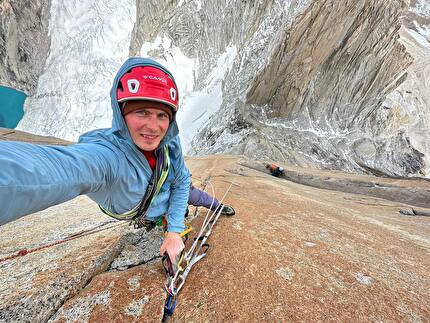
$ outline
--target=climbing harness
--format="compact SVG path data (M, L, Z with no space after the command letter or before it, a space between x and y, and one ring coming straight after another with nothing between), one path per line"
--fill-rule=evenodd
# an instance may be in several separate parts
M158 150L156 166L149 183L145 194L139 204L130 211L121 214L117 214L106 209L99 205L102 212L118 220L130 221L130 225L132 225L136 228L145 228L148 232L155 226L153 221L146 219L146 214L150 205L156 196L158 194L168 175L170 167L170 161L168 145L165 145L164 148L159 151Z
M177 297L179 292L182 288L189 273L193 266L199 261L206 256L209 246L206 242L211 233L214 226L218 220L221 214L222 208L218 208L216 212L209 209L202 224L201 228L189 250L182 252L175 267L166 253L161 260L166 274L166 280L165 289L167 293L163 313L162 322L166 322L170 316L172 316L177 303ZM231 188L232 184L231 184L220 201L220 205ZM213 201L215 200L215 196L213 193ZM213 187L212 190L214 192Z

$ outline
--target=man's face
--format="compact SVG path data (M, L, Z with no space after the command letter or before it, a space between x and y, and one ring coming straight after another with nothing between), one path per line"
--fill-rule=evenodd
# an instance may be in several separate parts
M128 111L124 116L125 121L129 130L134 143L142 150L147 151L152 151L156 149L164 137L168 129L170 121L169 116L166 112L161 109L148 107L148 105L143 106L137 101L132 102L127 102L126 107Z

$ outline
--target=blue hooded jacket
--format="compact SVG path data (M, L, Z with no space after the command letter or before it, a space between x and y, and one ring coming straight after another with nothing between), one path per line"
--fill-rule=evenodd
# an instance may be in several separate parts
M139 203L146 191L152 172L147 160L134 143L121 113L116 97L116 89L122 75L135 66L152 66L160 68L171 75L162 65L150 59L137 57L132 57L125 62L115 77L110 95L113 112L112 128L95 130L84 134L79 138L79 143L68 146L41 145L19 142L0 142L0 204L2 209L0 213L0 225L11 221L20 217L72 199L78 195L85 194L104 208L115 213L122 213L130 211ZM190 174L184 163L176 121L173 119L158 149L165 145L169 146L170 168L168 176L148 210L146 218L154 220L167 213L168 225L168 232L181 232L184 228L184 216L188 201L190 182Z

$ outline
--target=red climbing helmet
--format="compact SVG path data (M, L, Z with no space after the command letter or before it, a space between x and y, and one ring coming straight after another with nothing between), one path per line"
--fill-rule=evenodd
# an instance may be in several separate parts
M146 100L160 102L169 105L175 113L178 109L179 101L179 96L177 87L172 77L162 69L152 66L138 66L132 68L120 78L117 90L117 98L118 102L123 102L131 100Z

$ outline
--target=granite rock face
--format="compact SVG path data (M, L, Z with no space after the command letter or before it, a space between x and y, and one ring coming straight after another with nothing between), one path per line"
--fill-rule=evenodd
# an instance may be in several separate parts
M205 258L193 266L179 295L172 322L230 322L301 321L310 322L331 321L426 322L430 312L428 269L430 265L430 209L415 206L430 197L430 181L422 179L394 179L314 169L288 169L284 177L276 178L270 175L262 163L237 156L220 155L188 158L187 163L195 176L193 183L201 180L214 187L214 195L220 199L229 188L224 203L235 206L236 214L231 217L220 217L207 241L210 247ZM0 228L0 258L25 248L36 248L69 237L78 237L7 261L0 261L0 322L160 322L165 300L165 275L158 251L163 236L161 231L142 232L134 229L126 223L117 222L102 214L95 203L82 197L28 216ZM199 208L191 223L196 235L206 214L206 209ZM75 236L81 232L87 232L85 236ZM191 235L187 243L195 241Z
M426 84L425 61L430 58L429 43L419 46L411 34L413 28L417 34L429 25L425 3L416 2L377 0L346 1L315 0L311 1L271 1L257 2L223 1L211 2L187 1L160 6L150 2L139 2L137 7L138 17L131 48L137 54L144 43L153 41L157 36L165 36L186 55L199 61L194 73L196 89L203 89L211 80L209 76L217 64L217 60L233 45L236 51L236 55L224 78L222 86L222 105L193 139L191 154L201 155L225 152L241 154L255 158L265 158L305 167L313 167L387 176L428 176L430 163L428 142L430 109ZM150 53L156 57L165 58L170 54L161 48ZM168 17L168 19L148 19L148 11L152 17ZM405 98L413 90L413 98Z
M16 48L15 39L35 38L39 47L30 53L42 64L35 69L30 66L19 64L16 56L9 54L9 61L0 72L0 76L12 84L11 75L31 88L27 75L34 75L44 87L28 100L25 120L20 124L23 130L75 140L80 133L98 127L109 127L111 111L106 93L115 70L127 55L148 55L160 60L178 59L177 52L192 62L188 78L192 79L192 87L183 92L184 112L197 91L201 97L200 105L209 105L215 100L221 101L203 123L194 129L191 120L181 135L191 133L189 154L202 155L224 152L274 160L295 166L342 170L356 173L389 176L430 176L430 91L428 86L430 50L430 9L427 1L381 0L336 1L332 0L210 1L182 0L164 2L148 1L127 2L120 5L110 0L106 0L95 6L83 6L77 14L66 4L52 0L52 38L62 45L51 51L44 73L39 72L44 60L36 55L46 55L48 39L46 33L48 2L36 16L36 8L23 10L17 16L14 1L2 1L2 9L2 37L8 36L3 52ZM16 33L16 20L28 12L34 12L25 22L40 19L37 35ZM64 70L64 59L73 67ZM216 93L210 93L217 77ZM63 39L56 34L67 34L69 38ZM26 73L17 74L17 65ZM82 77L76 84L69 80ZM223 76L214 75L223 69ZM40 117L40 109L46 113Z
M332 1L313 1L305 11L288 26L288 22L279 24L287 27L271 36L273 45L265 48L272 48L259 60L265 62L261 68L254 66L255 74L247 73L243 63L245 55L232 68L230 80L235 84L247 79L248 87L229 85L224 87L225 99L221 110L197 136L194 142L195 152L201 154L225 151L244 154L253 157L281 160L295 165L347 170L347 171L389 175L393 176L428 175L428 146L424 143L429 133L429 104L427 100L429 90L422 86L411 84L426 83L424 74L412 79L408 76L415 65L415 59L399 39L399 31L408 32L401 24L401 17L407 10L404 1L377 1L338 2ZM414 105L415 119L420 119L420 136L416 130L417 121L401 119L397 116L414 115L409 105L402 104L401 97L392 94L395 89L404 93L399 87L405 81L410 82L409 91L414 88L414 97L419 98ZM429 60L428 48L421 50L421 57Z
M25 1L3 0L0 3L0 84L18 89L30 95L34 94L39 77L43 69L48 54L50 43L50 39L48 32L50 0L46 1L37 0L33 1Z

